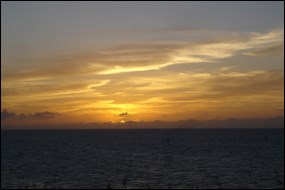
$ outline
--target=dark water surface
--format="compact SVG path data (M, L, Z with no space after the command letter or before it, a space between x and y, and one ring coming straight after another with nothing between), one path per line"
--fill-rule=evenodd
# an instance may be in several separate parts
M110 188L125 188L129 189L136 188L148 189L167 188L284 188L284 129L278 129L164 129L126 130L77 130L55 131L1 131L1 188L108 188L108 183Z

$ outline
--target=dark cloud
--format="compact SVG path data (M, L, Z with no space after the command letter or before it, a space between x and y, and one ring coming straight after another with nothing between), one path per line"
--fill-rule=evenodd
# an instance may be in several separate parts
M15 113L9 112L5 109L1 112L1 120L9 119L14 118L18 117L17 116Z
M56 112L47 112L49 111L42 112L38 112L31 114L26 114L22 113L18 114L12 112L8 112L5 108L1 113L1 120L12 119L25 119L42 120L51 119L59 116L60 114Z
M229 119L223 120L217 116L217 119L213 120L200 121L191 119L188 120L170 121L169 122L156 120L157 121L147 121L149 122L141 121L126 121L124 125L128 128L136 128L140 129L146 128L150 129L157 128L170 128L175 129L175 128L180 130L184 128L186 129L189 128L284 128L284 116L280 117L264 118L240 119ZM59 125L58 124L52 125L29 125L29 129L39 129L39 127L42 129L89 129L102 128L104 129L109 128L116 129L121 128L121 123L106 122L104 123L75 123ZM3 128L8 129L22 129L23 125L17 125L13 126L3 126Z
M125 117L129 115L127 112L122 112L124 113L120 113L119 116L121 117Z
M57 117L59 114L60 113L55 112L51 112L45 111L47 112L37 112L32 115L32 118L35 119L49 119Z

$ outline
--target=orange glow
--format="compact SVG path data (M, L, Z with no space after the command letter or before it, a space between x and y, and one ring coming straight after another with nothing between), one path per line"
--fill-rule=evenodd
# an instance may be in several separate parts
M149 121L158 120L169 121L189 119L205 120L219 118L234 118L271 117L284 115L284 68L271 68L270 65L260 67L256 64L263 61L263 56L275 56L275 64L284 62L283 44L283 30L274 30L267 33L248 33L215 41L191 43L191 41L177 42L157 42L141 43L115 47L97 52L95 56L84 53L75 54L69 59L63 58L53 61L57 64L44 64L40 67L28 68L24 71L11 66L7 63L3 64L4 70L1 80L1 109L5 108L20 115L48 111L60 113L60 117L50 119L47 123L105 122L115 121L123 124L127 121ZM45 121L16 120L11 123L44 123ZM257 65L251 68L243 63ZM242 62L244 66L239 66L236 62Z

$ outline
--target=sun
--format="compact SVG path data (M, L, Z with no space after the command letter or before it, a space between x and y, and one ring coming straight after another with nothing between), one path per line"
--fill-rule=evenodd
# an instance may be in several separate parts
M123 120L121 120L120 123L124 124L126 122Z

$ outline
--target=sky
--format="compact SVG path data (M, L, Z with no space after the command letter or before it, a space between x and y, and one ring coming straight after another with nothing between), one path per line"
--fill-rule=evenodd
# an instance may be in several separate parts
M284 2L173 2L13 2L1 1L1 125L18 125L61 124L79 122L114 122L137 121L173 121L189 119L202 120L240 118L264 118L284 116Z

